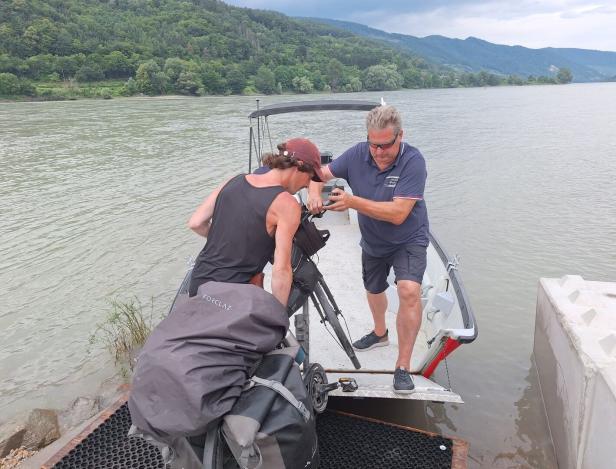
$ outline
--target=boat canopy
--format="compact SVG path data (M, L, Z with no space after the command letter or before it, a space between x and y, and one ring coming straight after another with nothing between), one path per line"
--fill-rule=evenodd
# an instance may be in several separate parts
M377 102L354 100L315 100L311 101L301 101L280 103L269 105L252 112L248 118L266 117L272 115L297 112L340 110L353 110L368 111L381 104Z

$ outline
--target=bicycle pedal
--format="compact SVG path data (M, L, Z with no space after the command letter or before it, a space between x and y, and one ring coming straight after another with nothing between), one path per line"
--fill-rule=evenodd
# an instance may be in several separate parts
M353 392L357 390L358 389L358 385L355 379L354 378L342 377L343 378L339 378L338 383L339 383L341 387L343 392Z

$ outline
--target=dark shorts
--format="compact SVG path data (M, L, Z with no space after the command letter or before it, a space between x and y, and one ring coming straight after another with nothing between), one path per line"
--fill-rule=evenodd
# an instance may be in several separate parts
M369 292L375 294L385 291L389 285L387 279L392 266L394 268L395 280L397 282L401 280L410 280L421 284L426 267L426 257L427 247L414 244L410 244L401 247L391 255L387 257L375 257L371 256L362 250L362 274L365 289Z

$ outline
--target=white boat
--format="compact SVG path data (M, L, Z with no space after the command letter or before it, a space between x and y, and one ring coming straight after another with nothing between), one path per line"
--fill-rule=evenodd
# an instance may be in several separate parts
M449 257L431 232L427 255L427 266L421 287L422 305L422 325L413 350L411 367L416 391L411 394L399 394L392 392L393 369L397 355L397 340L394 315L398 307L398 298L392 276L387 294L389 302L387 317L390 345L357 354L355 364L347 340L353 341L373 329L372 317L368 307L361 277L361 249L359 245L360 236L356 211L349 210L344 212L326 212L321 219L315 221L318 226L327 229L331 235L325 247L312 257L332 294L325 298L323 289L312 296L317 302L307 302L301 312L295 314L294 332L307 354L306 363L318 363L324 368L327 382L335 382L342 378L354 378L358 388L351 392L340 386L328 394L347 397L408 399L447 402L464 402L458 394L430 379L437 366L461 345L473 342L477 336L477 325L459 274L457 259ZM273 150L269 131L270 117L281 114L320 111L352 110L365 112L380 104L371 102L350 100L324 100L281 103L259 108L250 114L250 141L249 172L260 165L262 155ZM341 185L342 179L325 184L323 193L325 199L335 184ZM322 152L323 163L331 162L331 152ZM299 201L305 201L306 194L299 193ZM345 190L351 190L345 182Z
M316 265L319 276L311 291L311 297L294 316L294 331L304 350L303 379L317 414L325 411L328 395L362 398L388 398L456 402L462 402L461 396L429 379L437 366L460 345L471 342L478 336L475 320L459 277L457 261L447 256L431 233L426 267L421 289L423 310L422 326L411 357L416 392L402 395L392 392L392 366L397 355L397 340L391 312L388 317L391 345L356 355L350 346L351 336L360 336L372 329L372 321L365 297L361 275L359 235L356 212L327 212L316 222L331 233L324 247L311 257L302 254L296 244L293 253L293 267ZM329 467L343 460L346 466L355 467L363 463L362 467L383 467L384 460L399 467L396 463L408 454L432 459L437 454L446 461L447 467L466 467L467 444L460 440L440 438L436 435L367 418L337 413L339 419L354 419L353 425L319 433L319 448L327 447L320 457ZM130 415L125 395L103 412L78 435L48 459L41 467L83 467L86 462L97 467L128 467L162 467L162 459L155 448L127 436L130 426ZM250 115L250 172L254 161L259 166L269 130L268 116L291 112L347 110L367 111L379 104L354 101L311 101L272 105L259 109ZM239 467L226 447L224 431L214 426L204 436L203 442L193 439L182 448L195 453L205 468ZM393 286L387 292L391 311L397 311L397 295ZM176 295L187 295L191 269L186 275ZM273 388L287 400L291 391L281 392L280 387ZM327 195L337 180L325 186L323 197ZM326 439L333 434L338 443L334 446ZM277 456L269 445L268 451L282 462L280 452ZM381 451L389 440L394 442L385 452ZM321 157L327 161L332 155L326 153ZM375 456L379 462L371 463L368 459ZM401 429L411 436L400 436ZM298 194L301 202L306 194Z

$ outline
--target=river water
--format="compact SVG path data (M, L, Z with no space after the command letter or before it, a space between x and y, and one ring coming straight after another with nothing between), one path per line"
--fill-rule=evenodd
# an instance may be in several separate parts
M203 243L185 227L192 210L223 177L247 169L248 113L255 107L254 97L132 98L96 102L0 103L0 422L35 407L65 407L78 395L93 395L115 372L107 352L89 345L88 338L109 311L109 299L138 297L147 309L152 300L156 319L165 312L191 258ZM450 384L467 402L463 405L428 404L419 410L411 405L393 409L385 401L368 411L470 441L470 467L556 467L532 359L536 291L539 278L578 274L589 280L616 281L616 105L616 83L385 92L385 100L399 107L404 119L405 139L422 150L428 165L427 201L432 228L450 254L460 254L461 273L479 324L478 341L456 351L448 363ZM275 142L294 136L307 136L336 154L365 137L361 114L333 112L271 118ZM329 97L378 100L382 94L364 93ZM290 99L317 99L313 97L264 97L265 104ZM447 382L447 369L436 372L437 381Z

